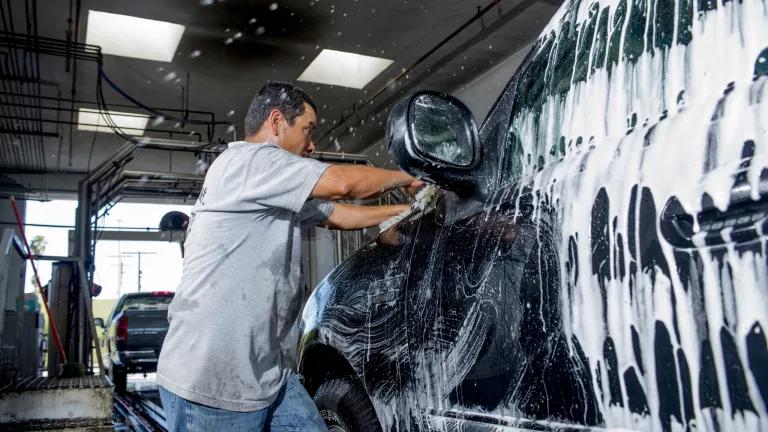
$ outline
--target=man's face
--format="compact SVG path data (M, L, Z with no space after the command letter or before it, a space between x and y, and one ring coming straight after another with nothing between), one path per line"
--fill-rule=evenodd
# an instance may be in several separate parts
M304 102L304 113L300 116L296 117L293 125L289 125L284 117L280 123L279 130L279 145L283 149L300 156L306 156L315 151L314 134L317 121L316 112L310 105Z

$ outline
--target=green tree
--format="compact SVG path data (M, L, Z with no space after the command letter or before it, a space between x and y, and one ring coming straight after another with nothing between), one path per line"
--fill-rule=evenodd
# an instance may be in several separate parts
M43 235L37 235L32 238L30 245L31 253L35 256L43 255L45 251L47 245L47 241ZM31 279L31 283L36 287L38 287L34 274Z
M47 246L47 241L43 235L37 235L33 237L30 245L31 252L36 256L44 253Z

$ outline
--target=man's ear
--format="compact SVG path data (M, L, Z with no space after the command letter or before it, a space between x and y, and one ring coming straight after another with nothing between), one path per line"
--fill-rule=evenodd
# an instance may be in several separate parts
M270 113L268 119L270 130L273 135L276 136L278 135L280 121L283 117L281 112L277 109L273 109Z

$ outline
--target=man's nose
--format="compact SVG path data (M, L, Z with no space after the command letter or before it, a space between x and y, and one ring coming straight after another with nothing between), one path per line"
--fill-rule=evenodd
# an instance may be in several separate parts
M309 145L307 148L307 154L309 154L314 153L316 149L315 144L313 140L311 140Z

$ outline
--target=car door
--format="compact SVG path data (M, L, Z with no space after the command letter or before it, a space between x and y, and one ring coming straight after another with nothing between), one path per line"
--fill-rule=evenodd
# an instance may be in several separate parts
M558 256L550 225L532 219L530 190L501 190L484 210L453 221L445 221L441 206L420 219L407 284L408 332L411 357L413 404L425 430L438 429L450 425L477 430L492 430L502 424L540 429L545 421L557 418L564 425L597 425L601 420L592 388L590 372L578 342L570 339L563 329Z

